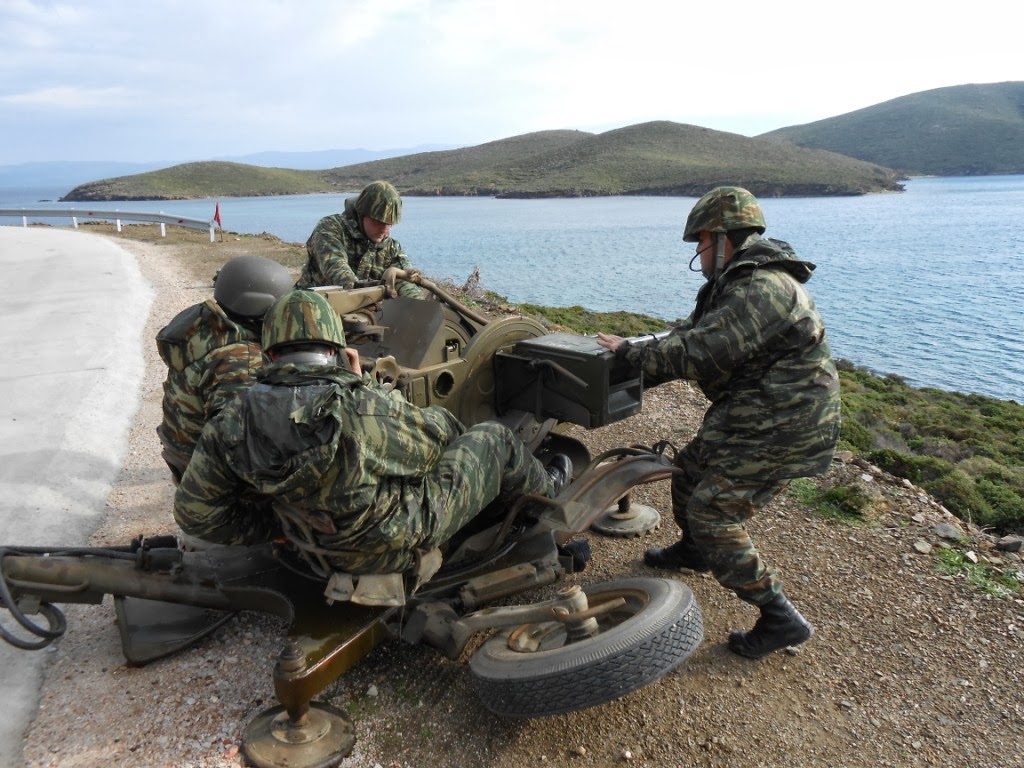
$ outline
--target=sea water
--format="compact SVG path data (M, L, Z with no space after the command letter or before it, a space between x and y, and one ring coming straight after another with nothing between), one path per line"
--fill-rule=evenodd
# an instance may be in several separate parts
M799 256L818 265L808 286L825 321L834 354L878 373L899 375L912 384L1024 401L1024 261L1016 231L1024 211L1024 176L910 179L904 192L855 197L762 199L769 236L789 241ZM681 240L683 224L694 198L629 197L523 200L406 197L402 221L392 232L425 275L461 283L478 268L483 286L516 302L642 312L671 321L688 315L703 277L688 269L694 246ZM267 232L289 242L304 242L320 217L342 210L346 194L220 199L224 230L252 234ZM96 210L159 211L187 217L211 219L217 200L101 203ZM88 207L54 202L67 190L41 189L0 190L0 207ZM0 218L0 224L20 224L20 219ZM67 218L48 222L67 226Z

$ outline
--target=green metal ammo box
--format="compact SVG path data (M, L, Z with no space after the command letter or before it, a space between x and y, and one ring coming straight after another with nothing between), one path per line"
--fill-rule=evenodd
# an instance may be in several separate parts
M566 333L553 333L516 342L510 349L497 352L494 356L497 412L503 414L510 410L530 411L538 419L552 418L577 424L589 429L607 425L639 413L642 406L642 377L617 363L615 354L599 345L595 337Z

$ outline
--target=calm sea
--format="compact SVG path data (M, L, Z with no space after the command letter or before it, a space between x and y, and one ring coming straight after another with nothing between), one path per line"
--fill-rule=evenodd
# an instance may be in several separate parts
M819 265L809 285L826 323L835 355L880 373L896 373L914 385L981 394L1024 403L1024 263L1018 231L1024 211L1024 176L912 179L904 193L847 198L762 199L769 235L790 242L800 256ZM693 247L681 241L682 225L694 199L634 197L544 200L498 200L487 198L406 198L403 221L392 231L425 274L461 283L478 267L485 287L518 302L583 306L597 311L634 310L670 320L687 316L703 277L687 270ZM321 216L341 210L345 195L301 196L221 199L220 204L224 229L244 233L270 233L290 242L303 242ZM205 219L212 218L215 200L154 203L127 202L98 205L97 209L158 211ZM0 189L0 207L68 207L54 202L66 189ZM20 219L0 219L1 224L20 224Z

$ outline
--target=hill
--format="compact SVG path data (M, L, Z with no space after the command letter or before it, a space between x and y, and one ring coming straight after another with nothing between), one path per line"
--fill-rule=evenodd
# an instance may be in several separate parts
M107 201L197 199L209 197L240 197L299 194L338 191L317 171L267 168L222 161L209 161L182 164L150 172L95 181L75 187L62 201Z
M674 195L699 196L710 187L725 181L741 184L760 196L811 195L846 195L900 188L892 171L826 152L805 150L690 125L659 120L597 134L564 131L525 135L461 150L383 160L337 169L324 174L341 186L358 187L376 178L388 178L408 194L483 194L501 197L562 197L608 195Z
M241 164L217 162L191 163L148 173L93 182L76 187L62 200L79 201L142 199L173 199L352 191L379 177L392 181L404 195L479 195L509 197L564 197L618 195L700 195L709 187L724 182L743 184L760 196L813 195L851 195L900 189L897 172L832 153L659 120L598 134L575 131L542 131L461 149L421 153L317 171L258 168Z
M799 147L827 150L899 170L910 175L958 176L1024 173L1024 81L988 84L971 84L941 88L908 95L857 111L803 125L783 128L760 135L759 139L788 142Z

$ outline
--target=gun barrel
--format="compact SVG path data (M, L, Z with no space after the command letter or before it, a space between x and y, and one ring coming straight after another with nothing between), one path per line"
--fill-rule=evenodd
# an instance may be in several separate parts
M12 598L17 602L28 595L44 603L100 603L105 595L136 597L227 610L231 608L231 600L217 585L200 574L172 567L162 571L141 570L134 560L101 555L79 556L50 556L10 554L3 558L2 573Z

